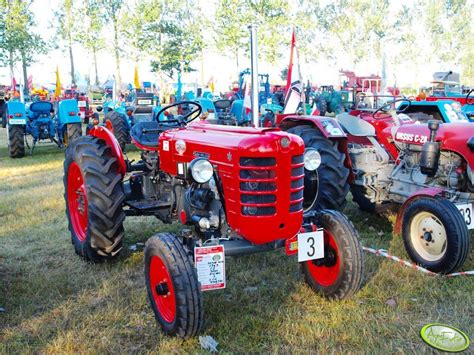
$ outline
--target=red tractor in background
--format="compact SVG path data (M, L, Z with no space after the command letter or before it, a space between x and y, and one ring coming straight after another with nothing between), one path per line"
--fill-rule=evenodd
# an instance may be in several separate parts
M123 222L126 216L154 216L166 224L179 220L184 228L178 233L158 233L145 243L145 275L149 299L156 319L166 334L187 338L196 335L203 325L202 291L225 287L224 256L242 255L285 248L287 255L297 254L305 280L313 289L330 299L342 299L355 293L361 285L363 261L357 234L352 224L339 212L327 210L305 213L303 192L305 171L314 171L320 163L317 150L305 146L300 138L276 128L260 128L214 125L203 120L199 103L183 101L164 108L158 113L159 121L139 122L131 128L132 143L141 150L141 159L137 162L126 160L112 132L101 126L91 128L88 135L73 141L67 150L64 165L64 178L66 209L72 240L76 253L87 260L97 262L114 258L121 251L124 234ZM179 106L187 106L186 114ZM199 117L199 122L190 122Z
M348 150L352 166L350 182L354 201L363 209L372 212L376 210L376 206L388 202L401 203L395 227L396 234L401 232L407 252L413 261L434 272L448 273L460 268L464 262L469 252L469 229L474 228L472 204L474 200L474 127L470 122L454 123L445 123L435 120L431 120L424 124L417 122L402 112L410 107L410 100L400 99L387 104L371 113L356 111L336 117L348 134ZM394 104L402 102L403 111L395 111Z
M474 228L473 206L474 198L474 126L470 123L442 123L437 121L421 124L402 112L394 110L396 104L402 102L403 112L409 108L411 102L406 99L398 99L375 110L355 110L332 118L315 116L277 115L276 125L283 130L301 136L307 149L312 148L319 153L318 169L311 171L305 170L305 208L322 208L329 205L333 208L343 208L347 193L351 190L355 202L364 210L374 212L377 205L392 202L401 204L394 232L402 234L406 249L412 260L433 272L448 273L461 267L469 252L469 229ZM313 207L308 205L314 202Z
M83 92L82 92L75 88L70 88L65 90L64 91L60 99L60 100L67 99L76 99L78 102L79 111L79 115L85 124L89 124L90 119L94 117L94 112L90 104L90 101L87 95Z

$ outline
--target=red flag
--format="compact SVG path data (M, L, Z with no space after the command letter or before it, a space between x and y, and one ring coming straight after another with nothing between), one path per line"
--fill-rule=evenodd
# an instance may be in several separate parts
M17 85L15 77L12 77L12 85L11 89L12 91L16 91L16 87Z
M288 69L287 74L287 83L286 88L285 95L287 95L289 90L290 90L293 79L292 77L293 71L293 60L295 47L296 43L295 31L293 28L291 44L290 56L290 60Z
M33 79L32 75L30 75L27 80L27 87L30 91L33 87Z

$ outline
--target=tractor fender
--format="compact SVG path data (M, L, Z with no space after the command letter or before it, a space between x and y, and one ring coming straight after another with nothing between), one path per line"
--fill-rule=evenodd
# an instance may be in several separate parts
M433 187L428 187L430 188L425 188L418 191L409 196L409 198L403 203L398 212L394 229L394 234L400 234L402 228L403 216L407 207L413 202L418 199L424 197L430 197L434 198L438 197L442 197L444 193L444 189Z
M345 155L344 166L348 168L350 172L348 179L349 183L353 183L355 176L353 175L352 164L349 153L347 136L342 127L336 119L330 117L316 116L301 116L293 114L278 114L276 117L277 126L284 131L288 130L290 128L302 125L306 125L314 127L322 133L324 137L330 140L338 140L338 150Z
M27 123L27 118L25 105L22 102L18 101L9 101L6 103L7 109L7 123L10 125L26 125Z
M97 125L89 129L88 135L92 136L104 141L106 145L110 147L112 151L112 153L117 159L119 167L119 172L121 173L122 177L125 176L127 169L123 154L119 144L112 132L106 128L102 126Z

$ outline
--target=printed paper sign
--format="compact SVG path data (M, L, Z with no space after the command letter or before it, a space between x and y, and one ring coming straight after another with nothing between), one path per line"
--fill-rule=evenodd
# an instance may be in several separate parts
M81 101L83 100L79 101L78 102L78 107L86 107L86 101Z
M197 271L198 280L200 283L201 291L205 291L225 288L225 262L224 245L216 245L218 246L196 247L194 251L195 261L195 267Z

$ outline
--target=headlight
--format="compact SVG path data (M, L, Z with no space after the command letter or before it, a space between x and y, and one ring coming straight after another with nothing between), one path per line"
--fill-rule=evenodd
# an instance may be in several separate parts
M313 171L317 169L320 166L321 162L321 156L317 150L313 148L310 148L305 150L304 157L304 165L305 169L309 171Z
M205 183L209 181L213 175L213 168L211 163L207 160L202 158L200 158L193 160L190 164L190 168L191 174L194 180L198 183Z

